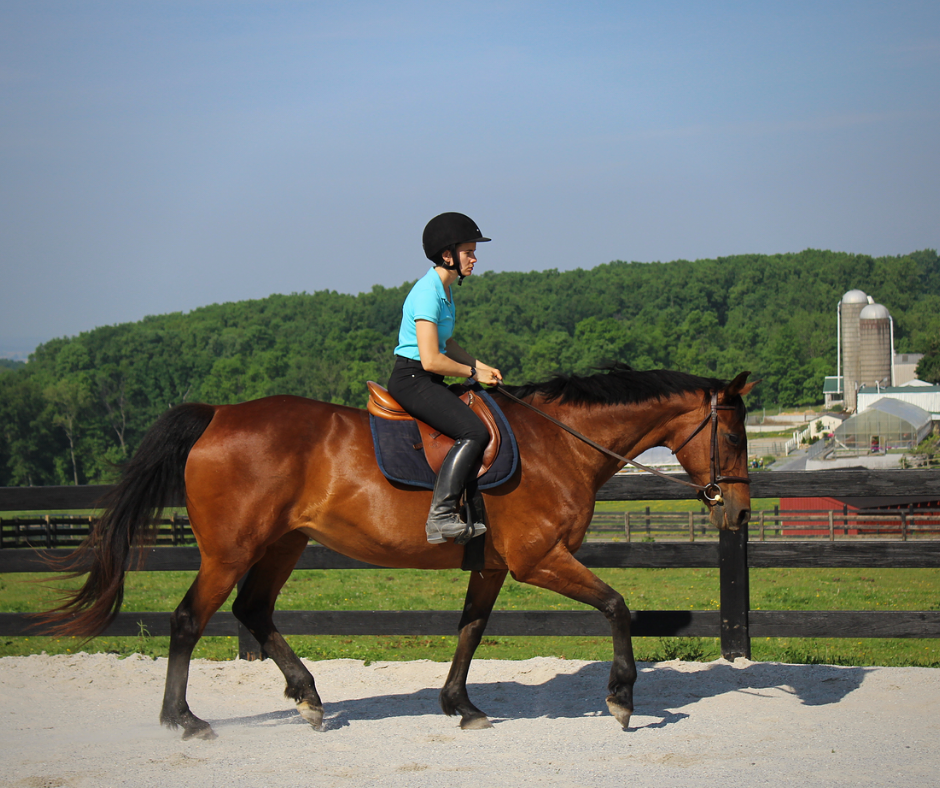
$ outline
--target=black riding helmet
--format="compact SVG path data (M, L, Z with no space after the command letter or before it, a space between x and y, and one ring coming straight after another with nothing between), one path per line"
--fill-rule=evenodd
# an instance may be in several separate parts
M426 257L437 265L450 270L457 270L456 257L456 246L463 243L487 242L492 239L484 237L475 222L464 214L455 212L447 212L439 215L430 220L423 231L423 246ZM450 249L453 263L447 264L444 260L442 255L444 251ZM462 284L463 276L460 276L458 284Z

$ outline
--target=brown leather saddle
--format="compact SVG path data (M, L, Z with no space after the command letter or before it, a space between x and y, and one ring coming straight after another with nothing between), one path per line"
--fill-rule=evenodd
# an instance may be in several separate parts
M404 420L413 420L417 425L422 441L413 445L414 450L423 450L429 466L436 475L454 442L454 440L407 413L388 392L386 388L373 381L367 381L370 396L367 407L368 412L375 417L393 421ZM500 448L500 433L493 415L482 397L476 395L471 388L457 387L464 392L458 396L480 419L487 428L490 438L484 452L477 478L487 472L496 458Z

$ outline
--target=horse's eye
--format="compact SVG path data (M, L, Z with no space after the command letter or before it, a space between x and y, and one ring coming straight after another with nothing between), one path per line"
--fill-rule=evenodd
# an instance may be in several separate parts
M737 434L727 434L727 438L730 443L735 446L739 445L741 440L740 436Z

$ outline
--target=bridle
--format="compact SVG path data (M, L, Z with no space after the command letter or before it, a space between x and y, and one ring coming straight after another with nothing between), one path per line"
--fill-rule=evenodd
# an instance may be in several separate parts
M528 408L585 443L613 458L676 483L690 487L698 491L703 500L710 505L723 504L724 500L720 486L721 482L750 484L749 478L721 474L718 441L718 411L723 410L736 410L734 405L718 405L718 390L711 391L710 411L693 431L672 453L676 455L711 422L710 467L710 482L705 485L699 485L679 478L642 464L618 454L604 447L527 402L513 395L500 382L495 388L502 394L511 400Z
M710 483L699 489L703 496L710 503L723 503L723 499L720 486L721 482L741 483L749 485L750 481L748 477L740 477L724 475L721 473L718 441L718 410L736 410L734 405L718 405L718 391L712 390L711 395L710 413L706 415L699 425L672 453L676 455L683 448L711 421L710 463ZM709 496L709 490L714 490L714 497Z

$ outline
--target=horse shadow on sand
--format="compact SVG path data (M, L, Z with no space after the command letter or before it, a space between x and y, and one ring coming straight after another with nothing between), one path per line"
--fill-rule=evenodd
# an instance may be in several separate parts
M637 663L640 671L635 691L636 710L630 728L660 728L679 723L690 716L690 708L702 700L737 693L771 697L792 696L805 706L823 706L837 703L861 686L870 669L857 667L816 666L769 663L754 663L740 668L727 661L716 661L689 671L673 663ZM573 673L557 674L544 682L531 684L514 681L478 681L467 684L472 701L487 714L495 726L504 720L548 718L578 718L608 715L605 699L610 662L587 663ZM431 687L404 694L384 694L332 702L325 698L324 730L332 730L348 726L351 721L373 720L441 714L438 698L440 687ZM293 709L237 718L214 720L213 726L306 724Z

